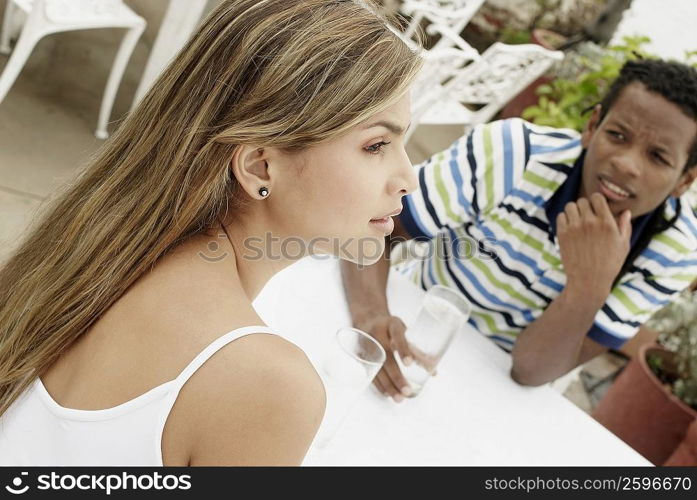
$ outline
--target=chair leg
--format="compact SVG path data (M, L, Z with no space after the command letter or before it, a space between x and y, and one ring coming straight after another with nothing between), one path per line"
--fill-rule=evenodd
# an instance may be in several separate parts
M107 126L115 98L127 64L136 45L145 27L145 24L128 29L128 30L121 43L116 56L107 82L102 100L98 121L98 125L95 134L97 138L102 139L108 138Z
M0 33L0 54L9 54L11 51L10 42L15 14L15 10L16 8L12 0L7 0L4 15L2 27Z
M16 79L34 47L42 36L34 31L29 29L24 29L21 34L11 55L0 77L0 103L4 99Z

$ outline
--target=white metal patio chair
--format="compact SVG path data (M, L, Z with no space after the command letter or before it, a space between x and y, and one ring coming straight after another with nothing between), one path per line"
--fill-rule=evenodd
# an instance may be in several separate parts
M462 31L486 0L405 0L399 12L410 17L410 21L402 36L410 42L415 42L414 37L419 27L425 23L427 33L435 34L428 29L431 24L435 24L446 27L458 34ZM452 46L452 39L442 37L433 48L440 48Z
M117 91L127 64L138 40L145 28L147 22L135 13L120 0L7 0L2 29L0 33L0 53L11 55L0 77L0 102L4 99L38 41L45 36L53 33L77 30L103 28L126 28L127 30L118 50L104 91L95 135L102 140L108 138L107 125ZM14 49L11 53L10 42L17 17L23 13L27 16Z
M564 56L561 51L551 51L534 44L508 45L497 42L484 52L481 57L459 70L445 83L435 85L428 94L419 99L415 99L412 109L412 134L418 124L439 125L464 125L466 130L476 125L490 121L501 108L536 79L547 71L554 62L562 60Z
M424 61L421 71L412 85L412 104L411 108L413 125L410 129L411 133L418 124L419 117L423 115L436 103L442 99L445 84L468 65L482 58L474 48L462 46L463 47L446 47L438 49L425 50L421 53ZM411 136L409 132L407 139Z

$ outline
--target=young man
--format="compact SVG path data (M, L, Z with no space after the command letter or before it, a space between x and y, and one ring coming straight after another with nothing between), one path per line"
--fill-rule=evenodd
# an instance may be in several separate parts
M697 277L697 216L685 193L697 174L697 70L678 63L649 60L627 63L602 102L595 107L583 133L536 126L516 118L479 126L418 168L420 189L407 197L391 238L426 240L431 246L428 258L412 259L397 267L426 289L438 283L458 289L473 305L470 324L513 354L512 378L522 385L540 385L551 381L607 349L618 348L636 333L641 323ZM408 362L414 359L404 338L405 325L388 311L385 293L389 262L387 258L365 270L343 263L344 285L354 325L376 337L388 351L388 360L374 383L385 394L399 401L410 392L391 352L396 351Z

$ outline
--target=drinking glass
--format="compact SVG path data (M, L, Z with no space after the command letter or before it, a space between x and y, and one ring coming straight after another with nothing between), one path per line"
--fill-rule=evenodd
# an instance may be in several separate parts
M324 418L315 438L314 445L321 448L325 447L333 437L357 400L364 394L385 362L386 354L382 346L368 334L355 328L345 327L339 329L335 335L335 341L331 343L320 361L318 372L324 383L326 394L326 406Z
M406 339L414 356L413 361L407 366L396 351L395 356L402 373L410 384L411 390L410 398L416 396L422 389L424 385L435 372L437 365L452 342L455 335L465 323L469 317L471 310L471 305L467 299L458 292L440 285L435 285L428 290L424 296L421 308L413 325L406 329Z

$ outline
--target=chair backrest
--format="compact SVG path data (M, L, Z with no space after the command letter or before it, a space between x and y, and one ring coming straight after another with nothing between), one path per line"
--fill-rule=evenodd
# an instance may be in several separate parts
M123 10L123 0L52 0L46 4L46 17L52 22L59 24L67 24L88 19L100 19L106 16L111 17L117 16Z
M430 24L437 24L448 27L459 34L476 13L484 2L486 0L405 0L400 10L402 14L410 16L410 21L404 33L404 37L408 39L412 39L417 30L425 21L427 31Z
M428 27L432 34L439 34L443 43L437 44L433 49L421 51L424 62L421 72L412 86L412 98L411 111L413 124L407 138L414 132L422 115L436 103L442 100L445 92L445 84L471 64L481 59L481 55L454 31L447 26L434 23Z
M91 19L101 19L106 16L114 16L123 11L123 0L9 0L13 2L25 12L31 15L44 16L47 21L57 24L69 24L78 21L83 21Z
M464 68L444 85L443 98L459 102L469 108L478 107L473 113L471 125L488 122L510 100L547 71L554 62L563 60L564 54L560 51L552 51L535 44L510 45L496 42L482 54L481 58Z
M429 28L433 34L439 34L444 43L439 44L430 50L423 50L424 65L412 88L412 94L414 98L412 102L412 115L418 119L422 111L439 99L444 89L444 84L462 71L470 64L481 59L481 55L455 32L448 27L440 24L432 24Z
M441 48L423 52L424 63L422 69L412 85L412 120L416 124L420 116L436 102L442 99L445 91L445 84L457 74L474 61L478 60L481 56L474 49L470 51L452 47Z

